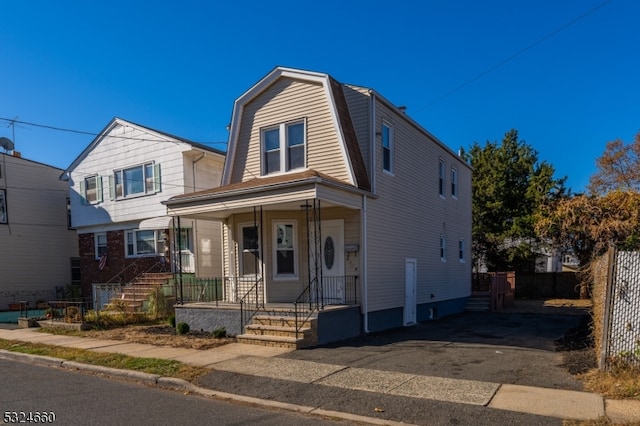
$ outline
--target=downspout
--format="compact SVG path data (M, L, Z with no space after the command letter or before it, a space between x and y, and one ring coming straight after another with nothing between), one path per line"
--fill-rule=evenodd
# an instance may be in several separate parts
M367 268L368 264L367 255L367 240L367 199L366 195L362 195L362 219L361 223L362 247L362 260L363 266L361 267L362 275L362 306L364 315L363 318L363 323L364 333L369 333L368 322L368 273Z
M368 320L368 236L367 213L367 195L362 195L362 219L361 224L362 246L362 263L361 267L362 275L362 297L363 323L364 333L369 333ZM370 90L371 105L370 110L369 163L369 167L371 187L371 192L375 195L376 181L375 154L376 140L376 111L375 104L376 106L375 92Z
M198 231L198 220L192 221L193 227L193 251L194 255L193 258L195 264L194 269L195 276L199 276L199 264L198 260L199 256L198 245L199 240ZM192 161L192 169L193 189L194 193L197 189L196 176L196 164L200 161L206 156L206 152L202 152L201 156L196 159Z

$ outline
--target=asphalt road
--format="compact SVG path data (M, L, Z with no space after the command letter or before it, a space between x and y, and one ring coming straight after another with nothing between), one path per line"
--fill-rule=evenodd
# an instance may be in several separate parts
M11 412L16 412L19 420L28 419L28 413L43 412L55 414L55 421L49 424L69 426L159 425L254 425L277 426L288 424L315 426L336 423L332 420L289 412L260 408L184 394L179 392L147 387L143 385L60 369L40 366L0 358L1 385L0 390L0 424L4 424L5 413L9 413L7 424L13 424ZM350 422L339 422L346 425Z

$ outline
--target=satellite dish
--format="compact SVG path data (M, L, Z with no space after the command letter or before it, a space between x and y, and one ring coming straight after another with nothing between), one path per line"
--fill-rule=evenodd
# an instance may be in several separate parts
M4 148L6 152L7 151L12 151L14 148L14 143L9 139L5 137L0 137L0 147Z

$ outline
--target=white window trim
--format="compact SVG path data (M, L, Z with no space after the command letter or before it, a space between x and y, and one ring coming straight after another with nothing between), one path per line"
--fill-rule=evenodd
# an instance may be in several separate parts
M114 169L112 174L109 177L109 184L110 200L122 200L152 195L161 192L161 177L160 164L153 161L148 161L141 163L132 165L118 169ZM142 167L143 177L143 182L142 182L144 191L128 195L124 195L125 190L124 183L124 171L137 168ZM145 175L146 167L151 166L153 173L153 188L148 192L146 182L148 177ZM122 180L122 195L118 195L115 177L119 173Z
M441 198L446 198L446 164L443 158L439 158L438 169L438 193Z
M447 260L447 246L446 235L442 234L440 236L439 250L441 263L442 262L446 262Z
M125 230L124 237L124 252L125 258L134 258L155 257L163 255L163 253L158 253L158 241L161 236L162 230L133 229ZM154 232L153 245L154 253L138 254L137 241L136 234L139 232L143 232L145 231L150 231ZM128 234L133 234L134 253L130 255L128 252Z
M458 173L457 168L452 166L451 169L451 194L452 198L457 199L458 197L459 186L458 185Z
M239 277L260 276L259 270L262 270L261 265L262 261L261 256L261 246L262 242L260 236L261 238L260 226L253 223L248 222L238 223L238 260L237 258L238 273ZM257 269L255 274L243 274L244 266L244 260L242 254L244 250L244 240L243 229L250 227L257 227L258 243L257 251L258 253L258 262Z
M81 204L86 205L94 205L103 202L103 192L102 177L97 174L86 176L80 181L80 186ZM89 200L87 196L87 181L91 180L95 180L96 194L95 200Z
M272 274L273 278L281 281L290 280L297 280L299 277L299 268L298 264L299 256L299 250L297 234L297 220L277 220L272 222L272 265L273 269ZM278 250L277 245L277 225L292 225L293 227L292 232L294 261L294 274L277 274L277 254Z
M390 175L394 175L395 171L394 163L395 163L394 159L395 157L394 153L395 149L394 142L394 127L387 121L383 120L381 127L381 140L380 144L382 157L381 162L383 172ZM384 154L385 150L384 143L384 130L385 126L389 132L389 169L386 169L384 163Z
M277 125L265 127L260 130L260 154L261 176L284 174L291 172L305 170L307 167L307 119L305 118L284 122ZM292 169L288 168L289 151L287 130L289 126L297 125L302 123L304 130L303 129L304 166ZM265 159L265 141L264 137L265 133L274 129L279 129L279 160L280 166L279 170L267 173Z
M465 242L464 238L459 240L458 249L458 254L459 262L462 263L466 263L466 251Z
M98 240L99 236L104 236L105 238L105 245L106 243L108 248L108 242L107 235L106 231L101 233L95 233L94 236L94 250L95 260L99 260L100 258L99 252L98 248L99 248Z

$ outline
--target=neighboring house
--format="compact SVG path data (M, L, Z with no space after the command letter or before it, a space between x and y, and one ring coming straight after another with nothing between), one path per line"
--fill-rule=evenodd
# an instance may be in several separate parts
M70 228L67 205L68 193L66 184L57 180L62 169L21 158L15 150L12 155L0 154L0 310L5 310L12 304L27 300L30 307L34 307L36 302L53 300L57 298L56 289L60 290L71 284L76 274L71 271L77 264L78 249L76 232Z
M161 202L174 196L216 186L220 182L225 153L212 148L115 117L71 164L60 178L69 182L72 225L77 231L80 256L82 296L92 297L92 284L105 283L128 283L142 272L159 270L174 271L179 267L186 273L202 276L221 276L220 238L221 228L219 223L188 220L177 221L166 215L166 209Z
M327 74L277 67L237 99L234 106L222 187L176 196L166 202L169 214L180 218L210 220L223 224L225 301L268 311L271 306L305 305L324 314L341 311L336 307L345 306L342 316L318 325L318 343L335 340L362 333L392 328L463 311L471 289L471 169L467 163L397 107L374 90L358 86L342 84ZM182 306L175 311L198 328L223 326L238 333L238 327L228 322L228 310L218 316L194 305L192 313Z

